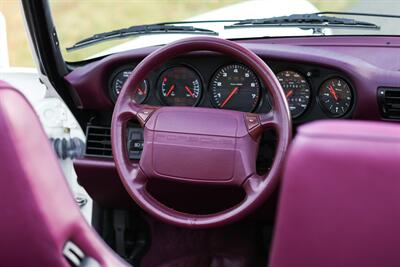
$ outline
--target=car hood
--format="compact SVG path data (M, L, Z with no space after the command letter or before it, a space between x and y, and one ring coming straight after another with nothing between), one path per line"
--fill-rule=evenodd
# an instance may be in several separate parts
M305 0L252 0L219 8L194 17L188 18L187 21L223 20L236 19L240 20L245 19L263 18L289 15L299 13L313 13L319 10L312 4ZM199 23L197 24L190 24L196 27L205 28L218 32L220 37L225 39L244 38L270 36L290 36L311 35L313 30L304 30L296 28L249 28L229 30L225 30L224 26L233 23ZM154 35L139 36L124 43L105 50L92 57L97 57L143 47L161 45L168 43L187 37L197 36L199 35L177 34L160 34Z

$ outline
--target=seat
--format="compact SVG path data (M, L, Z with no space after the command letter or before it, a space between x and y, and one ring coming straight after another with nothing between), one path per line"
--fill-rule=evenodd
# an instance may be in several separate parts
M111 250L85 221L73 199L72 195L48 140L34 111L23 95L6 83L0 81L0 164L1 168L0 183L0 265L9 267L16 266L70 266L69 262L62 256L65 244L75 244L92 263L96 262L102 266L124 266L128 265Z
M270 267L303 267L330 266L369 267L375 266L396 267L400 266L400 128L398 124L371 122L339 121L321 121L300 127L289 153L283 178L276 225L270 258Z

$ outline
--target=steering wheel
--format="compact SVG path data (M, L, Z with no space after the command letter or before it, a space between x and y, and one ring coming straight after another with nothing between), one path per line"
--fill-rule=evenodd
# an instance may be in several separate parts
M166 45L150 54L136 67L123 86L113 112L111 131L112 149L116 167L126 189L135 202L151 215L165 222L179 226L193 228L202 228L220 226L242 218L264 202L279 181L280 172L291 137L291 120L287 103L281 85L269 67L255 54L246 48L231 41L213 37L195 37L180 40ZM250 67L259 77L270 92L272 107L271 112L264 114L254 114L222 109L184 107L159 107L140 105L134 102L130 88L135 88L153 68L176 56L195 51L210 51L224 54ZM235 206L217 213L204 215L189 214L177 211L162 204L149 194L146 187L147 180L154 177L162 179L183 181L187 183L242 186L246 195L243 200ZM263 176L256 173L256 159L262 132L269 128L274 128L278 138L275 157L269 172ZM140 163L131 162L128 157L127 148L127 123L131 120L138 120L144 129L144 143ZM196 161L196 167L191 163Z

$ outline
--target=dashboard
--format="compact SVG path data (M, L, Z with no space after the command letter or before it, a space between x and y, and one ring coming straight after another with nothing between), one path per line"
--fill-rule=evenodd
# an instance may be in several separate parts
M132 99L138 103L160 106L193 106L236 110L244 112L266 113L271 110L271 101L267 89L254 71L247 66L225 57L209 56L211 57L185 57L172 60L156 68L136 87L131 89ZM267 64L272 68L281 84L287 99L293 120L299 120L321 118L336 118L349 116L355 102L355 92L350 81L344 74L334 70L317 66L282 62L268 61ZM138 62L132 63L116 67L109 76L107 90L108 95L114 104L125 82Z
M238 40L237 42L251 50L269 65L281 83L287 97L295 126L314 120L324 119L397 120L400 116L392 96L399 94L400 74L399 70L400 54L400 41L394 37L371 37L331 36L316 38L299 37ZM136 101L146 104L159 106L174 105L187 105L199 107L236 109L258 113L266 112L272 107L267 89L253 72L239 62L220 54L203 51L199 51L183 55L154 67L136 91ZM145 57L160 47L155 46L136 49L86 61L72 66L65 79L71 90L76 106L91 113L90 117L102 118L100 125L109 125L116 98L127 76ZM229 79L244 79L237 83ZM90 121L82 121L83 127Z
M266 38L236 41L257 54L272 69L282 86L291 110L294 134L298 126L314 120L328 119L381 120L399 121L400 114L400 37L335 36L315 37ZM90 60L71 67L71 72L64 77L74 97L75 103L84 113L79 123L86 129L87 142L85 158L74 162L80 182L96 201L105 205L114 206L131 205L131 200L120 183L112 158L110 135L110 125L115 102L124 83L131 72L145 57L160 47L156 46L136 49ZM131 88L133 99L143 104L159 106L182 105L198 107L232 109L258 113L268 112L272 107L268 90L253 71L239 62L223 55L204 51L200 51L178 57L155 67L136 88ZM276 136L271 132L263 134L257 158L257 172L266 173L273 160L275 150ZM129 158L135 161L140 159L143 140L143 129L137 124L130 124L127 135Z

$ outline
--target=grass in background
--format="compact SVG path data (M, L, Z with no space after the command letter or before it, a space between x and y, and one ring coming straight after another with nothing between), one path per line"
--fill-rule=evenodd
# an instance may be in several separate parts
M109 42L93 47L67 54L64 48L72 45L79 40L92 35L96 33L134 25L185 19L223 6L238 2L241 0L130 0L49 0L51 6L54 22L56 25L61 45L61 49L66 59L72 61L100 51L125 41ZM10 56L10 66L33 66L34 64L29 48L18 1L16 0L0 0L0 10L6 18L8 38L8 45Z
M357 3L360 0L310 0L308 1L312 3L321 11L344 11L348 8ZM378 1L380 0L375 0Z
M0 12L2 12L5 17L7 28L8 45L10 62L11 66L25 67L34 65L32 56L28 45L27 36L25 32L23 21L19 6L19 1L15 0L0 0Z
M60 1L54 0L50 2L60 42L64 47L61 47L64 52L66 47L73 45L74 43L95 33L108 31L133 25L145 24L181 20L215 9L238 2L240 0L180 0L158 1L153 0L129 1L84 1L80 0L66 1ZM127 39L109 42L68 53L64 53L66 60L71 61L81 60L89 56L120 43L126 42Z
M67 60L73 61L113 46L124 41L108 42L97 46L66 54L65 47L71 46L77 41L100 31L106 31L131 25L160 22L185 19L220 7L242 1L239 0L129 0L50 0L54 20L62 47L61 48ZM0 11L4 14L6 18L8 37L8 44L10 55L10 64L13 66L33 66L33 61L29 48L18 1L16 0L0 0ZM332 10L337 11L344 10L357 1L355 0L308 0L321 10Z

